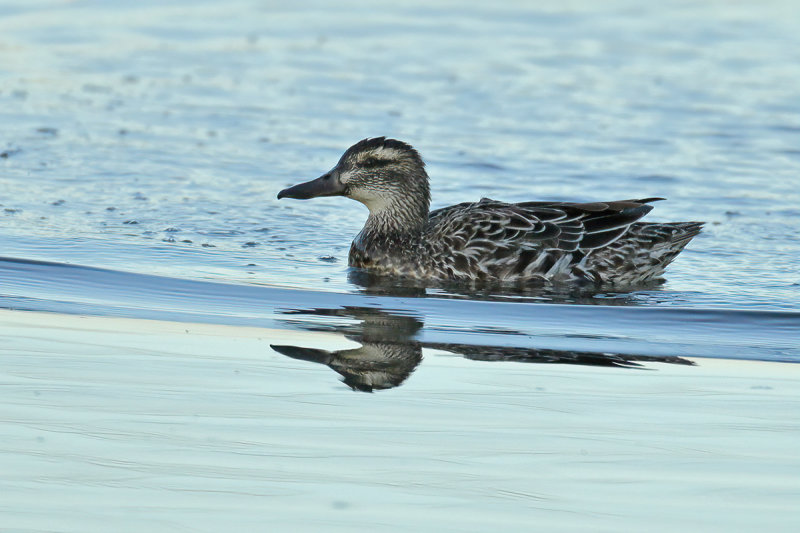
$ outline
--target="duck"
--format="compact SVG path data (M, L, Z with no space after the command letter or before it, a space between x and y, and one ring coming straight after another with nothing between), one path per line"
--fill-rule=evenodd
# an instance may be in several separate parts
M639 222L654 207L650 204L663 198L649 198L587 203L575 202L535 201L510 203L484 198L476 202L465 202L431 211L430 183L425 164L417 150L403 141L384 137L362 139L347 149L333 168L318 178L281 190L276 197L304 200L320 197L342 196L358 201L367 207L369 214L362 229L353 240L349 252L349 266L380 276L408 278L425 282L460 282L526 285L530 284L575 283L599 286L634 286L658 280L665 269L703 228L703 222Z

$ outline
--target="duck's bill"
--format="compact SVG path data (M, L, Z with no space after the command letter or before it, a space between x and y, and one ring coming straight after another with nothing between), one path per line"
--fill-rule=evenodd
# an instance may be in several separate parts
M308 199L324 196L331 196L342 195L344 192L344 188L333 173L328 173L314 180L296 185L283 190L278 193L277 198Z

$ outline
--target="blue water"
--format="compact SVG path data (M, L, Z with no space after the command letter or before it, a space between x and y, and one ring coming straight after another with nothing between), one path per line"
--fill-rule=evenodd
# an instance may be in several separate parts
M0 531L427 531L448 532L523 531L798 531L800 359L800 7L797 1L569 0L478 2L407 0L403 2L216 0L0 0L0 503ZM346 148L363 137L398 137L421 151L432 179L433 208L476 199L585 201L666 196L647 217L653 221L706 220L707 226L667 271L665 284L624 293L590 293L553 289L515 293L375 284L347 268L347 249L367 216L364 207L341 198L277 202L277 191L328 171Z
M40 4L8 1L0 5L0 257L54 264L0 262L1 307L176 319L192 317L223 323L263 319L286 328L276 309L304 310L312 323L339 323L316 308L377 307L416 315L425 323L418 336L435 343L448 331L478 335L480 344L663 355L799 360L797 332L800 297L800 30L794 1L733 5L728 2L642 4L630 2L475 5L416 2L370 10L357 2L305 3L287 8L253 2L174 2ZM341 198L292 203L274 199L278 189L325 173L352 142L376 134L397 137L417 146L429 166L435 207L487 196L503 200L594 200L665 196L648 217L654 221L706 220L707 228L668 270L665 285L625 294L570 295L473 293L447 288L405 299L395 293L377 299L347 271L347 248L366 217L365 208ZM116 284L100 283L91 267L115 270Z

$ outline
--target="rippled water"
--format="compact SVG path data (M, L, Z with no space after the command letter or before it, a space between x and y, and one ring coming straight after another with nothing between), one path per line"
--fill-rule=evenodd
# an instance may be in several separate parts
M410 2L387 10L365 9L357 3L304 4L291 8L250 2L92 3L56 5L6 2L0 8L0 98L4 110L0 165L0 255L195 278L342 292L358 290L347 278L346 251L366 215L361 205L340 198L301 203L275 200L277 190L327 171L346 147L365 136L390 135L413 143L425 157L432 179L434 207L486 196L509 201L536 199L585 200L667 196L647 218L660 221L705 219L710 224L670 269L666 286L627 299L641 304L760 309L800 308L800 73L798 25L793 1L746 6L714 1L703 5L570 2L538 6L516 1L492 7Z

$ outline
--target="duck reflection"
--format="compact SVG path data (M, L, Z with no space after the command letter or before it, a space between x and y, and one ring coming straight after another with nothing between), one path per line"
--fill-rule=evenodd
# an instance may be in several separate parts
M271 345L272 349L291 358L324 364L341 375L344 382L354 390L368 392L396 387L404 382L422 360L422 346L412 338L424 324L416 318L392 314L381 310L366 308L346 308L337 310L317 309L307 311L288 311L287 314L311 315L332 317L357 318L360 322L354 326L340 325L329 326L290 321L307 329L319 331L337 331L362 345L358 348L334 351L285 345Z
M424 325L420 318L368 307L347 307L339 309L316 309L284 311L287 323L314 331L331 331L340 333L362 345L357 348L335 351L288 345L271 345L272 349L291 358L323 364L341 375L345 384L357 391L371 392L400 386L412 374L423 358L423 348L445 351L478 361L498 362L507 361L546 364L567 364L625 368L640 367L642 362L658 362L687 365L694 365L689 360L674 356L654 356L484 345L424 342L415 338ZM317 317L329 317L321 322Z

